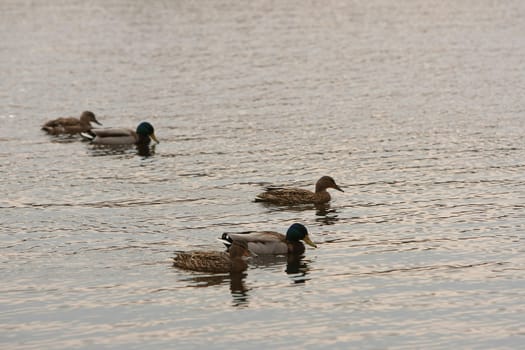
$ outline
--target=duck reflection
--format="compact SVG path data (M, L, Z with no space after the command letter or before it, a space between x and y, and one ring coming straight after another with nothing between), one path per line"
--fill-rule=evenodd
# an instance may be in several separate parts
M291 205L287 205L277 206L263 202L260 202L260 205L267 209L269 213L270 212L283 211L287 211L300 212L310 210L315 210L317 217L315 221L325 225L332 225L336 223L339 219L336 208L331 208L330 203L320 204L311 204Z
M68 134L64 135L60 135L53 137L53 139L51 141L52 143L56 143L65 144L78 142L80 138L78 135L71 135Z
M233 300L233 306L248 306L248 289L245 284L244 281L247 276L247 274L243 272L239 273L230 273L230 290Z
M139 156L146 157L150 157L154 155L155 154L155 150L156 144L152 145L153 146L139 144L137 146L136 144L137 153Z
M229 282L230 286L230 291L232 298L232 306L239 307L248 306L249 301L248 288L246 287L245 280L248 275L244 272L232 272L225 274L195 275L183 280L189 282L188 287L203 288L225 284Z
M302 254L288 254L286 255L263 255L252 258L251 263L261 268L272 268L285 265L285 273L291 278L294 283L304 283L310 279L307 277L309 273L309 267L304 255Z
M332 225L336 223L339 219L336 208L330 208L330 204L319 204L315 206L317 219L316 217L315 221L325 225Z
M303 283L307 283L305 282L311 279L307 277L309 273L309 268L307 263L304 259L304 255L296 255L290 254L287 260L286 272L290 277L294 283L298 284Z
M88 149L93 157L102 156L127 155L132 155L135 151L137 155L145 158L153 156L155 153L155 145L147 146L149 145L94 145Z

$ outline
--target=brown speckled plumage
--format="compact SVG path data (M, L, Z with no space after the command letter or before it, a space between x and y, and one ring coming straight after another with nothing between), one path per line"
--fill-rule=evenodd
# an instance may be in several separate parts
M323 176L317 181L316 185L315 192L298 188L269 188L264 192L259 194L255 200L259 202L266 202L281 205L312 204L323 204L330 201L331 197L326 188L333 188L342 192L344 192L335 182L331 176Z
M91 122L101 125L96 119L94 113L89 111L85 111L81 114L80 118L68 117L59 118L49 121L42 126L42 130L43 130L52 135L67 134L75 134L88 131L92 129Z
M210 252L202 251L180 252L174 259L174 266L179 268L196 271L205 272L218 273L239 272L243 271L248 267L244 257L250 256L247 244L243 242L234 242L228 252Z

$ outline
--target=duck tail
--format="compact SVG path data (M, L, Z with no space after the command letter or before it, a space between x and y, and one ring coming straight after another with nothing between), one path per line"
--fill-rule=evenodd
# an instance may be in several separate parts
M54 135L56 135L60 133L60 131L58 127L50 126L52 125L44 124L41 129L49 134Z
M80 134L84 139L92 141L95 137L95 134L90 131L85 131L87 132L81 132Z
M232 238L227 234L229 233L223 233L221 237L216 239L223 243L226 247L228 249L230 248L233 242Z
M285 187L279 186L267 186L266 188L265 186L265 191L268 192L278 191L281 190L285 189Z

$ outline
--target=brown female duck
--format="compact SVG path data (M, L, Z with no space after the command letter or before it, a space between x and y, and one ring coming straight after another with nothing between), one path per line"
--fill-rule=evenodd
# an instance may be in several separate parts
M247 267L246 258L251 255L246 242L233 242L228 252L193 251L189 252L179 252L174 259L174 266L179 268L196 271L214 273L243 272Z
M344 192L335 182L333 178L329 176L322 176L317 182L315 188L315 193L308 190L297 188L282 188L270 187L264 192L259 194L255 200L257 202L268 202L273 204L282 205L313 204L323 204L330 201L331 197L327 190L328 188L332 188Z
M88 111L84 111L79 118L69 117L64 117L56 119L49 121L42 126L42 130L43 130L52 135L67 134L71 135L83 132L86 132L92 129L91 123L95 123L99 125L103 125L97 121L95 116L93 112Z

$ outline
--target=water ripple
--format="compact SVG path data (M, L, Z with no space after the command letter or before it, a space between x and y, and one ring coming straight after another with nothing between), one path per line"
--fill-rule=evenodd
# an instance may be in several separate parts
M523 258L525 181L523 103L524 48L518 40L523 37L523 2L412 2L392 3L385 1L272 2L256 1L242 7L229 0L206 3L105 1L92 0L63 3L2 1L0 7L2 81L0 122L0 212L0 327L7 331L0 341L7 349L133 348L237 348L363 348L367 349L521 348L523 340L525 262ZM226 231L269 230L284 232L294 222L304 222L317 245L298 260L281 256L253 258L243 275L212 275L178 270L171 265L175 250L224 250L216 238ZM152 122L161 143L150 148L93 146L76 136L48 136L39 128L46 119L77 114L91 108L105 127L132 126L142 119ZM326 206L273 206L253 202L256 195L270 184L312 188L321 175L332 175L344 189Z

